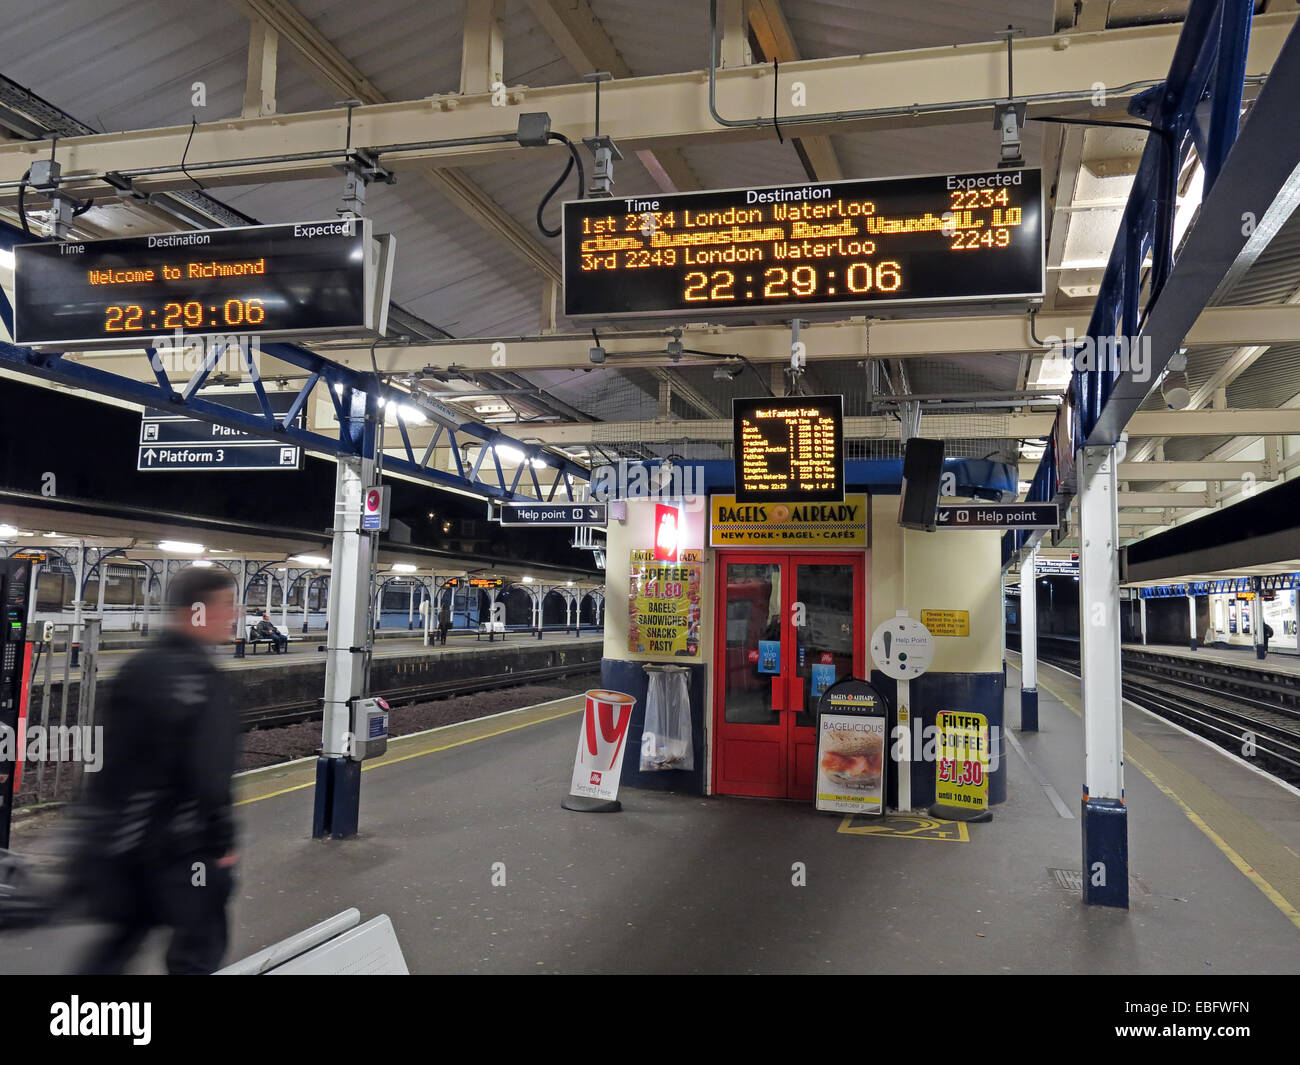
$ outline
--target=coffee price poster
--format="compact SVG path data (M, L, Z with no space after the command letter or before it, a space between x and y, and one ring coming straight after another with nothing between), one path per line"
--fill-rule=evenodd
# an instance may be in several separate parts
M630 653L652 654L694 658L700 655L700 593L703 566L698 563L660 562L645 558L647 552L634 551L630 558L628 649Z

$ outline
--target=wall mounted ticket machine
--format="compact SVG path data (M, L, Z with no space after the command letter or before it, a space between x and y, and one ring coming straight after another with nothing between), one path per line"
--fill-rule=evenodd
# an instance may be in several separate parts
M20 718L25 712L29 675L29 654L26 642L26 629L33 567L31 560L20 558L0 559L0 602L3 608L0 636L0 848L8 849L13 798L21 768L19 744Z

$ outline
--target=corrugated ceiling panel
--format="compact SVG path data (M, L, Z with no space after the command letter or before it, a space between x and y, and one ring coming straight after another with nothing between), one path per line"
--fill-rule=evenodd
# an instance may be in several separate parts
M849 54L864 54L992 40L997 32L1012 24L1032 36L1052 33L1053 4L1048 0L997 0L972 4L966 0L910 0L906 4L890 0L782 0L782 8L804 58L812 59Z
M105 132L189 123L192 116L207 122L240 114L247 70L248 22L230 3L180 0L7 0L0 30L0 70L83 121ZM279 111L325 107L337 96L320 89L291 50L282 47L277 90ZM206 108L193 107L191 85L198 80L206 84Z

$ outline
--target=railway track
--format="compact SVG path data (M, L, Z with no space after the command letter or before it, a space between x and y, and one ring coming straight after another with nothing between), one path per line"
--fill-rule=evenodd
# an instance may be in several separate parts
M384 698L391 706L400 706L432 699L516 686L599 671L599 662L577 662L539 668L437 682L428 682L393 688L371 690L370 695ZM321 718L320 699L268 706L247 708L241 713L241 728L244 732L293 724Z
M1156 654L1146 655L1125 651L1122 669L1123 697L1251 762L1285 782L1300 786L1300 685L1284 674L1236 670L1224 663L1210 662L1202 663ZM1079 658L1050 645L1040 659L1078 677Z

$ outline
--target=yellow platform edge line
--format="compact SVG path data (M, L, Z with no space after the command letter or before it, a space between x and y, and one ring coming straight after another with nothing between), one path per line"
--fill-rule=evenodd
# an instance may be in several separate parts
M434 747L380 760L371 764L363 764L362 772L368 771L468 744L582 712L584 707L581 706L547 716L526 721L487 733L470 737ZM287 794L315 786L315 780L235 801L233 806L242 806Z
M1125 760L1133 765L1163 793L1173 801L1185 815L1215 846L1296 928L1300 930L1300 912L1238 852L1212 828L1177 794L1152 772L1125 752ZM1081 710L1054 688L1043 681L1040 676L1038 683L1077 716L1082 717Z

